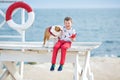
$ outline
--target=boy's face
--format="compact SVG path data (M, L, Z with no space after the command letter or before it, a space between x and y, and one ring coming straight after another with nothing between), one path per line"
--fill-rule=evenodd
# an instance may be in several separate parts
M67 30L68 28L68 30L71 29L72 24L71 20L67 21L65 19L64 24Z

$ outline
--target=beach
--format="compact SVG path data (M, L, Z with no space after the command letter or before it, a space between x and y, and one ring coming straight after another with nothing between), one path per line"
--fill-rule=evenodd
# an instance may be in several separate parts
M64 4L62 3L62 8L57 8L58 5L53 2L52 6L55 6L52 8L50 8L50 5L47 5L48 8L42 8L43 3L39 7L33 7L33 4L36 6L38 4L41 4L37 0L37 4L35 1L33 2L35 3L31 2L33 0L28 0L27 4L28 2L32 3L32 4L28 4L32 7L33 10L32 10L35 14L35 19L32 25L27 29L21 29L21 32L18 31L19 27L16 30L9 25L7 20L5 18L9 4L3 4L3 2L0 3L1 8L0 9L0 41L1 43L11 41L15 44L14 42L19 42L23 41L28 42L42 42L44 37L44 32L46 28L50 26L59 25L64 26L64 18L68 16L72 17L73 23L72 27L76 30L77 35L76 40L76 42L101 42L102 44L97 48L93 50L91 50L91 56L90 63L91 69L94 75L94 80L120 80L120 34L120 7L114 7L111 6L104 8L105 6L103 5L107 4L108 5L114 3L118 3L114 6L118 5L119 6L119 2L112 2L110 1L106 2L106 1L102 3L98 1L97 0L95 5L100 4L101 4L101 8L98 8L93 5L95 4L90 4L96 2L86 2L93 6L93 8L91 7L86 8L86 4L87 6L89 5L85 3L85 8L74 8L68 8L63 6ZM9 57L7 56L11 53L10 52L9 50L6 57L2 57L0 59L1 61L6 58L8 61L12 59L10 58L15 58L15 61L19 60L20 61L27 61L22 59L24 58L29 59L31 61L36 60L40 62L40 60L43 61L47 61L47 63L28 64L29 63L25 62L23 76L24 80L74 80L74 68L75 64L71 63L65 63L62 73L57 71L59 64L56 65L55 69L56 70L51 72L50 69L49 71L51 65L50 60L51 57L46 56L46 58L41 56L35 55L34 59L33 56L29 56L29 58L27 58L21 54L18 54L17 50L15 53L15 56ZM23 25L23 23L26 23L29 18L28 12L27 12L23 10L22 15L21 14L21 10L17 10L13 15L11 18L16 24ZM84 56L81 56L79 59L81 66L83 66L83 60ZM3 71L3 67L0 61L0 76L2 72ZM45 52L38 51L36 52L35 50L35 53L49 53L49 49ZM9 75L5 80L14 80L12 79L11 79L11 75ZM72 4L74 6L78 6L80 2L74 5L75 0ZM1 45L3 48L0 49L8 48L8 47L4 47L6 45L4 44ZM14 49L15 48L20 45L15 45ZM73 55L72 58L68 58L72 61ZM17 63L17 69L19 68ZM63 1L67 3L69 2L65 1ZM25 48L21 48L19 49L23 49ZM72 7L71 4L69 5ZM23 32L23 34L20 33ZM32 50L27 50L30 51ZM5 53L7 52L2 52Z
M91 58L91 67L94 74L94 76L95 80L120 80L120 70L119 72L120 68L120 58L114 58L106 57L108 58L104 57L98 57L100 58L96 57L95 58Z
M49 69L51 64L49 63L44 63L40 64L34 64L36 65L25 64L24 69L24 79L27 80L52 80L50 79L55 80L73 80L74 68L72 63L66 63L64 66L64 68L62 72L58 72L57 69L59 65L56 65L55 71L51 71L53 72L49 71ZM90 61L91 68L93 72L94 76L94 80L120 80L120 58L114 57L92 57ZM9 78L6 80L10 80Z

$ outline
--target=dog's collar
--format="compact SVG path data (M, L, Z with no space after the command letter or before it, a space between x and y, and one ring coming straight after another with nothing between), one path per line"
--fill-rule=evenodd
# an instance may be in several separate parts
M49 29L50 34L54 36L55 37L57 36L51 32L52 25Z

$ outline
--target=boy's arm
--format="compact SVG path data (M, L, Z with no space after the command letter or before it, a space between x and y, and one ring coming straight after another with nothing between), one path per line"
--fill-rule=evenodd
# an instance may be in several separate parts
M75 41L76 40L76 36L77 34L74 28L72 31L72 36L70 36L71 41Z

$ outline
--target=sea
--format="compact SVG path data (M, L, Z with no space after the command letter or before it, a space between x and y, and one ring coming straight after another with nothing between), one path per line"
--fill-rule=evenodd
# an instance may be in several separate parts
M99 48L92 50L91 55L91 56L110 57L120 57L120 8L95 8L91 9L91 8L89 9L33 9L35 13L35 20L31 27L30 27L27 29L26 30L25 41L32 41L36 42L43 41L43 37L46 26L47 27L54 25L64 25L64 19L67 15L68 16L72 17L73 21L73 23L72 27L76 30L77 34L76 42L102 42L101 46ZM13 30L6 22L1 28L0 26L0 36L7 35L20 35L17 31ZM21 24L21 10L18 10L17 12L16 10L12 16L13 19L16 23ZM0 38L0 41L21 41L21 39L17 39L13 38L12 39L8 38ZM3 20L4 22L4 17L0 15L0 22L1 24ZM28 16L27 12L25 12L25 21L27 20ZM1 9L5 14L6 10L7 9Z

